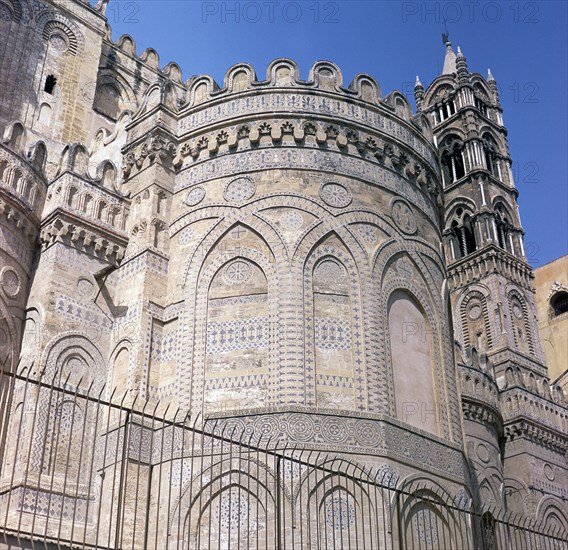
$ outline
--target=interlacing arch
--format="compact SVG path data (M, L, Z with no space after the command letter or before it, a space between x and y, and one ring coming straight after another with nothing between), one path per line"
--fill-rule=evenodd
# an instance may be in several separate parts
M193 357L193 363L182 364L178 370L178 382L180 386L180 397L185 407L189 407L190 394L201 395L203 399L206 350L207 318L209 291L213 279L221 269L237 259L257 266L263 273L267 281L267 289L268 319L278 327L281 314L275 292L278 287L278 281L281 276L275 263L271 247L253 226L240 221L235 223L233 218L231 226L227 223L229 219L221 221L200 244L188 262L187 277L185 281L186 306L182 326L186 327L187 337L183 339L183 353L185 357ZM251 232L256 245L236 246L232 242L230 246L219 248L233 229L239 225ZM273 378L272 382L277 388L278 380L277 366L279 351L271 337L268 358L268 376ZM200 263L198 269L192 270L188 268L194 260ZM198 411L203 404L195 402L194 407ZM259 220L259 225L268 225ZM270 231L265 231L264 235L268 236Z
M399 488L409 495L404 497L400 511L396 518L399 523L399 532L402 536L401 547L408 548L470 548L474 546L471 537L470 527L466 518L452 507L456 505L450 494L442 487L434 481L414 474L401 483Z
M210 534L216 542L219 528L227 538L240 540L253 545L255 541L263 541L270 531L269 522L273 522L276 506L275 502L277 481L273 469L257 458L248 454L240 456L238 448L233 449L236 455L230 457L229 443L222 443L219 439L213 438L204 444L210 456L201 461L201 468L191 474L191 478L180 490L180 496L174 504L170 514L168 533L173 547L187 549L208 547ZM213 452L215 448L220 451L222 447L228 454L218 460ZM185 459L181 458L171 464L172 470L181 468ZM195 459L188 458L187 463L198 464ZM231 436L223 430L223 436ZM236 542L235 547L241 547Z
M387 534L382 531L380 527L391 522L384 514L388 504L388 492L378 491L377 482L371 471L354 461L340 457L326 457L316 460L315 467L308 468L302 475L294 494L294 509L297 510L306 531L310 548L326 548L335 545L339 548L346 548L358 546L373 548L382 548L388 546Z
M473 346L480 352L487 351L493 347L493 340L486 295L479 290L475 289L466 293L458 304L460 315L464 349ZM481 337L485 337L485 342L482 343ZM471 335L479 337L474 340Z
M306 382L306 404L310 406L333 407L332 402L338 408L365 410L366 395L365 344L363 335L360 275L355 262L346 248L339 243L335 234L331 233L309 254L304 267L304 308L305 340L313 341L313 345L306 345L304 375ZM342 387L326 387L329 382L324 373L330 370L323 367L330 360L334 362ZM330 296L335 296L336 306L330 312L328 300ZM334 352L327 361L325 350ZM330 402L321 402L328 398Z
M526 301L521 293L517 289L513 288L507 293L508 301L510 322L516 347L520 350L534 355L534 347L532 335L532 328Z
M551 496L544 496L538 504L536 515L537 519L546 532L554 533L556 537L558 537L564 540L568 537L568 515L565 510L565 505L559 497Z

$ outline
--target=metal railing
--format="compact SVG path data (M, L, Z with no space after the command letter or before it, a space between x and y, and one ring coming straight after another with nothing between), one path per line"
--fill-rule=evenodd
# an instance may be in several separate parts
M309 450L267 438L234 419L205 420L151 401L141 403L127 395L106 394L105 387L74 380L71 374L45 381L30 368L15 374L0 372L0 542L10 548L188 549L335 549L535 549L568 548L562 526L544 528L527 519L521 521L496 511L477 510L465 493L453 498L425 483L399 487L396 471L389 466L365 467L347 457Z

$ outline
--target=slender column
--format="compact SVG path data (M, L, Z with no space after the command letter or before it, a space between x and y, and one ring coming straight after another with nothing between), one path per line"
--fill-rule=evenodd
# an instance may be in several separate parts
M499 241L497 231L496 223L494 218L492 218L492 224L494 236L494 240L497 244Z
M522 234L519 234L519 243L521 251L523 257L526 257L524 246L524 240Z
M507 163L508 172L509 176L509 180L511 187L515 187L515 183L514 181L513 174L510 163Z
M465 257L467 254L467 246L466 241L464 228L462 227L460 227L460 233L461 241L463 256Z
M502 177L500 165L500 159L496 159L496 163L498 178L501 182L502 181Z
M479 183L481 193L482 201L482 206L486 206L486 200L483 182L480 178Z

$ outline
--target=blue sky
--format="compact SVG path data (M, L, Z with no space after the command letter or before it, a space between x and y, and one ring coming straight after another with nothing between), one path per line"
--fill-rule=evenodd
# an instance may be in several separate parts
M471 71L485 74L490 67L500 89L516 182L520 193L519 201L528 259L535 268L568 253L567 92L568 3L563 0L544 2L489 2L472 0L467 2L313 1L260 0L256 1L144 0L111 0L106 14L113 30L113 41L126 32L136 40L138 54L149 46L157 50L163 67L171 60L180 64L185 79L196 74L211 74L221 85L226 69L242 60L253 65L259 78L264 79L268 62L279 57L290 57L298 63L302 78L306 78L312 62L324 59L334 62L341 68L346 86L357 73L369 73L379 82L384 96L396 89L412 96L413 79L418 74L426 87L441 71L444 53L441 37L445 20L454 49L461 45Z

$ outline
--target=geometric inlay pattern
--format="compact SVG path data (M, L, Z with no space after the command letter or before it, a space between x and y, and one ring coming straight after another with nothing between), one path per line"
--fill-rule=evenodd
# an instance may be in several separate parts
M327 525L328 525L335 530L345 530L352 526L355 520L355 508L353 504L353 498L347 493L343 491L339 492L335 492L333 497L328 497L325 506L325 518Z
M437 517L431 510L424 508L419 510L414 514L413 519L414 527L419 539L429 545L435 545L438 541L438 536Z
M207 351L210 353L219 353L228 352L236 350L264 348L268 347L269 337L269 325L267 317L254 317L221 322L208 323L207 328Z
M206 192L202 186L198 186L189 191L184 201L185 204L189 206L193 206L198 204L204 199Z
M249 177L240 177L228 182L224 191L224 197L227 202L234 203L238 203L249 199L256 193L256 186L253 180Z
M348 320L333 318L315 318L315 340L316 348L323 350L351 350L352 344L351 329L351 325Z
M352 196L349 190L345 187L337 183L324 183L320 190L320 196L324 202L330 206L338 208L343 208L349 205L352 200Z
M242 528L246 529L248 515L248 506L247 497L243 495L237 490L231 489L227 495L227 490L221 493L216 512L216 516L221 528L226 531L231 529L236 530Z
M407 203L399 199L392 202L391 213L392 217L399 229L403 232L408 234L412 234L416 231L417 227L415 218L411 208Z
M319 264L315 272L315 278L326 283L333 283L342 282L346 276L346 272L343 266L334 260L326 259Z
M252 275L252 268L251 264L242 260L236 260L229 264L225 269L223 275L225 281L229 284L234 285L246 283L250 279Z
M280 219L280 223L283 229L291 231L297 230L301 228L304 222L303 218L298 212L291 211L283 213Z
M375 227L371 225L367 224L357 226L357 233L360 239L365 243L371 245L376 243L377 237L377 231Z

